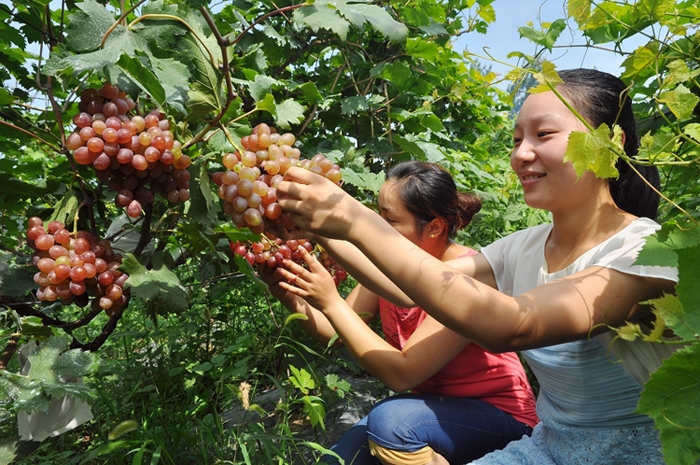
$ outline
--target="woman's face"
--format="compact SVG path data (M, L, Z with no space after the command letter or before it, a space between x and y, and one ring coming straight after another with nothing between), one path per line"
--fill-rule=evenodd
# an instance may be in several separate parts
M380 189L378 197L378 206L380 215L395 229L402 235L423 249L423 236L425 235L420 233L416 225L416 220L414 216L405 206L398 194L398 189L396 184L390 180L384 183Z
M544 209L555 212L559 209L573 209L576 203L590 201L596 189L601 188L601 180L597 180L592 172L586 172L577 182L577 176L571 162L563 162L569 135L572 131L587 131L586 127L561 101L552 91L529 95L519 113L514 130L514 146L511 156L511 165L523 186L525 201L531 207Z

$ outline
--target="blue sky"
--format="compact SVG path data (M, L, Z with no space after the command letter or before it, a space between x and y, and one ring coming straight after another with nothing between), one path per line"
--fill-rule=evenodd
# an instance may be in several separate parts
M514 50L533 55L537 47L533 42L519 37L518 28L531 22L539 30L541 22L550 22L565 17L566 0L495 0L492 4L496 14L496 21L489 26L487 34L471 32L461 37L455 44L458 50L466 49L475 54L485 56L483 48L488 46L488 52L496 59L516 65L516 60L506 58L507 54ZM544 56L547 60L554 62L558 69L581 67L595 68L619 76L624 57L617 53L580 47L562 48L556 47L551 54L547 52ZM575 35L573 20L569 25L573 29L565 29L554 46L583 45L586 41L579 35ZM487 60L481 60L484 64L492 66L492 70L502 75L508 72L510 68ZM642 43L641 40L626 42L624 51L629 52ZM602 46L610 49L610 44Z

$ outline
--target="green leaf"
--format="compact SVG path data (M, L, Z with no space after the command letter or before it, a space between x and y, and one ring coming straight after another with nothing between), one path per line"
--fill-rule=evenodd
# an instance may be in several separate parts
M142 63L140 57L130 57L126 55L122 55L116 65L136 83L143 90L153 98L160 107L164 107L166 100L165 92L157 76L147 67Z
M256 102L267 98L268 93L274 85L281 85L281 82L271 77L261 74L257 74L254 80L246 82L250 91L251 96Z
M685 338L691 339L700 333L700 244L689 248L678 250L678 259L679 281L676 290L679 299L682 304L685 311L683 324L674 327L674 331L678 329L678 334Z
M274 115L275 122L278 127L284 129L291 129L291 123L296 124L303 122L304 118L305 107L293 99L287 99L277 105Z
M69 16L69 22L66 28L66 43L69 50L80 53L98 50L106 32L114 25L116 21L113 15L101 4L91 0L76 3L75 7L82 11L77 11ZM119 26L123 32L124 26Z
M554 43L566 26L566 22L562 19L558 19L541 31L535 29L531 27L523 27L517 28L521 38L526 38L546 48L551 52Z
M386 179L386 174L383 172L378 173L364 172L360 173L350 169L340 168L343 175L343 181L364 190L369 190L376 196L378 193L381 186Z
M10 296L20 298L26 296L30 290L39 288L34 281L33 277L36 272L36 267L10 265L11 255L3 253L0 257L0 295Z
M622 152L621 135L621 130L618 125L613 128L614 136L610 138L610 128L604 123L592 132L585 132L575 131L570 134L564 160L572 163L579 178L587 170L593 171L598 178L616 178L619 174L615 166L617 158L616 149Z
M290 369L292 374L289 378L290 382L298 389L304 394L308 394L309 391L315 387L315 383L312 377L304 368L298 369L292 365L290 365Z
M362 27L366 22L370 24L378 31L394 42L404 42L408 35L408 30L405 25L393 19L383 8L360 1L334 0L318 0L312 5L295 10L292 17L295 22L308 26L315 32L324 29L330 30L339 36L342 40L346 40L349 29L348 21L357 27Z
M30 368L25 376L0 370L0 385L7 396L15 400L13 407L17 410L29 412L38 411L47 412L52 398L59 399L67 395L85 400L94 399L94 393L89 387L76 381L87 373L94 363L94 354L77 349L67 350L71 341L65 336L49 338L36 347L28 357ZM61 381L67 378L70 382Z
M68 190L59 203L54 206L54 210L47 222L56 221L60 221L64 223L66 227L70 226L72 224L80 203L73 190Z
M683 133L694 139L698 143L700 143L700 124L698 123L692 123L683 127Z
M670 72L664 76L663 85L666 87L673 86L680 83L689 81L700 75L700 69L690 70L686 63L682 60L674 60L666 66Z
M304 396L304 411L308 416L313 427L314 426L320 426L325 432L325 425L324 421L326 414L325 407L322 400L317 397Z
M661 103L665 103L674 115L679 119L683 119L691 116L695 107L700 99L687 88L681 84L674 90L664 92L660 95L659 100Z
M700 344L696 343L687 348L680 350L664 361L661 367L653 373L645 385L636 413L646 414L653 418L656 426L660 433L665 460L668 465L695 464L700 457L700 386Z
M678 252L684 249L700 244L700 228L692 224L679 224L675 222L667 222L662 225L662 229L655 234L647 237L646 242L633 265L678 267L679 262L678 257Z
M573 18L580 26L584 24L588 19L590 15L590 9L592 5L592 0L567 0L567 14Z
M296 9L292 16L293 21L299 24L304 25L310 28L316 33L321 29L329 30L335 33L342 41L346 40L349 29L349 23L338 15L335 8L326 3L319 3Z
M129 275L124 287L130 288L132 297L136 297L148 302L154 302L162 304L167 311L181 312L188 307L188 296L179 279L174 273L167 268L164 262L164 253L152 255L153 267L149 270L139 262L133 254L129 253L124 257L121 269Z

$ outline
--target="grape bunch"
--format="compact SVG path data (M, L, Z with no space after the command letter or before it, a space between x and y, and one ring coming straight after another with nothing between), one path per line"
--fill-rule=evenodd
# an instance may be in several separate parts
M326 251L314 246L310 241L285 240L278 238L271 240L262 235L262 240L257 242L230 242L230 247L233 253L246 259L251 266L266 266L270 268L281 266L283 260L288 259L300 264L304 264L300 249L304 248L311 253L315 253L318 259L332 276L336 286L347 278L347 273Z
M59 300L66 305L73 303L80 307L86 307L90 302L94 309L101 308L110 316L120 313L128 303L128 290L123 289L128 275L119 270L122 258L113 250L108 240L99 240L88 231L79 231L74 235L69 232L61 221L52 221L44 228L43 219L36 217L28 219L27 237L29 246L33 249L32 262L39 270L34 276L34 280L40 287L36 294L38 300L51 302Z
M225 154L221 161L227 171L213 173L212 178L218 187L218 197L224 201L223 206L225 212L230 215L235 225L240 228L247 228L256 233L261 233L269 226L275 226L278 222L289 231L295 227L289 214L283 212L277 201L276 188L288 169L293 166L298 166L324 176L338 185L342 179L341 169L323 154L318 154L309 159L302 159L300 149L293 147L296 140L292 133L279 134L274 127L261 123L253 129L252 134L241 139L242 151Z
M76 128L66 139L65 147L72 151L76 163L93 166L98 179L106 182L109 189L117 193L114 203L120 208L126 208L126 213L134 219L140 216L144 205L153 202L157 193L173 204L188 200L190 173L186 170L191 163L190 157L182 153L181 143L174 138L170 130L171 124L162 112L154 110L144 116L132 114L135 107L134 101L116 86L106 82L100 89L88 88L80 93L79 113L72 118Z

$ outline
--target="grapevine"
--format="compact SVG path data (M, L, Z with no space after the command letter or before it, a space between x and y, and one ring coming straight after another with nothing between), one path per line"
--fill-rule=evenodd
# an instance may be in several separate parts
M176 140L170 130L170 122L160 110L153 110L145 116L132 114L136 103L115 85L105 83L99 90L91 88L83 90L80 95L79 112L72 118L76 129L66 138L65 147L72 151L75 163L93 166L97 178L106 182L109 189L116 192L115 203L119 208L125 208L127 215L133 218L140 217L144 204L152 203L156 192L173 204L188 200L190 173L186 170L191 163L189 156L183 154L180 142Z
M38 269L34 276L34 282L40 286L36 294L38 300L52 302L59 300L65 305L74 304L82 308L90 304L95 308L102 308L110 316L117 314L128 305L128 290L123 287L129 276L119 270L122 257L112 249L109 240L100 240L87 231L81 231L71 234L60 221L51 221L45 229L42 218L34 217L28 219L27 243L33 249L32 262Z

